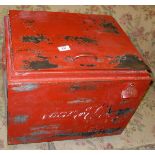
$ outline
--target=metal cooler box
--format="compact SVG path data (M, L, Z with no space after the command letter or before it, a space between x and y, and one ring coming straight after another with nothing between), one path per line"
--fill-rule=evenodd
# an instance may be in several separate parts
M142 57L118 24L111 16L105 15L89 15L72 13L31 11L19 11L13 10L9 12L9 16L4 18L5 30L5 39L3 51L3 74L7 77L4 81L7 92L8 131L8 143L12 144L38 142L59 140L83 138L120 134L123 130L136 110L142 98L150 85L151 79L148 67L144 62Z

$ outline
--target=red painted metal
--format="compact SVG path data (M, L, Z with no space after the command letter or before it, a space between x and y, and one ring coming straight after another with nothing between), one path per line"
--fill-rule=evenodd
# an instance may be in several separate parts
M118 24L111 16L103 15L88 15L71 13L31 11L14 11L9 11L9 16L4 18L5 28L5 43L3 51L4 75L6 70L7 79L5 85L7 89L8 123L8 143L13 144L48 141L70 139L83 138L108 135L120 134L123 130L136 110L151 81L149 70L142 57Z

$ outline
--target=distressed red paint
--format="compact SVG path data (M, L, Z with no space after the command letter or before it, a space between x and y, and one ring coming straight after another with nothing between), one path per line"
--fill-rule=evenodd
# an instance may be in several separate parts
M39 11L35 12L27 11L10 11L9 16L4 18L5 28L5 39L3 53L3 67L4 75L8 77L5 81L5 86L7 89L8 125L8 143L13 144L37 142L72 139L109 135L120 134L123 130L136 110L141 100L148 88L151 81L149 70L142 57L118 24L111 16L103 15L84 15L84 14L44 12Z

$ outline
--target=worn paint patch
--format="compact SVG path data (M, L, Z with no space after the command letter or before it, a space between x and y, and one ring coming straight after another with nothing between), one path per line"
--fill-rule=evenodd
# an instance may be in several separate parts
M49 131L41 130L37 130L39 131L35 131L31 132L31 135L34 136L42 135L46 134L50 134L50 132Z
M71 133L64 133L56 135L57 136L87 136L85 137L93 136L99 134L111 134L116 132L120 132L124 129L120 128L109 128L111 129L106 129L95 131L89 132L85 132Z
M129 108L124 108L126 109L120 109L117 111L116 112L117 117L118 116L127 114L131 112L133 112L133 110Z
M29 119L27 118L30 116L27 115L17 115L19 116L15 116L13 120L14 120L14 123L21 123L19 124L24 123Z
M79 43L79 44L82 43L91 43L95 44L98 42L96 40L86 37L70 36L65 36L64 39L68 41L75 41Z
M115 25L111 22L108 22L104 21L99 25L102 26L104 29L104 31L109 32L116 33L114 34L119 34L119 32L116 26L113 26Z
M25 60L24 63L26 64L25 67L27 69L32 69L36 70L41 69L56 68L59 66L57 64L53 64L51 63L46 59L41 61L35 60L37 61L30 61L32 62Z
M73 133L75 132L69 133L61 133L49 136L41 137L37 135L32 135L26 136L16 137L16 141L17 140L23 143L33 142L33 141L45 139L46 137L46 139L56 137L66 137L71 136L69 137L75 136L88 137L92 137L99 134L108 134L119 133L123 131L123 128L119 128L121 127L117 128L112 128L94 131L88 132L77 132Z
M16 137L16 140L21 142L22 143L26 143L31 142L42 139L44 138L33 136L22 136L20 137Z
M38 53L37 57L44 60L47 60L48 58L39 54Z
M66 102L69 104L76 104L85 103L89 103L93 101L93 99L89 98L80 98Z
M38 84L29 83L27 84L20 84L22 85L12 87L12 91L13 90L17 92L23 92L30 91L34 90L38 88Z
M37 130L51 130L58 129L60 126L60 124L53 124L49 125L43 125L31 127L31 129L32 131Z
M91 85L82 85L78 84L74 84L70 86L70 90L73 91L86 90L84 91L91 90L96 90L96 86L94 85L89 84Z
M118 116L124 115L129 113L134 111L133 110L133 109L128 108L122 109L116 110L118 111L113 111L111 106L110 106L107 111L107 114L110 115L113 113L114 113Z
M121 56L117 56L114 61L111 62L116 63L117 63L119 64L115 67L118 68L126 68L136 70L148 70L150 73L150 70L148 66L139 58L135 55L131 55L129 54L127 55Z
M95 65L97 64L80 64L80 66L93 67L97 66Z
M43 41L47 41L48 40L47 37L43 36L45 35L39 34L41 35L29 36L23 36L22 41L25 42L39 43Z

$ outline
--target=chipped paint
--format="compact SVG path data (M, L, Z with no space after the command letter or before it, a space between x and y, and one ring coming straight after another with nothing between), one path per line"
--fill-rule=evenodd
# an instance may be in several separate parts
M133 112L133 110L129 108L124 108L126 109L118 109L120 110L116 111L116 115L120 116L123 115Z
M95 64L80 64L80 66L81 66L84 67L82 66L87 67L95 67L97 65Z
M107 136L107 134L120 133L123 131L123 128L117 127L119 128L113 128L98 130L94 130L90 132L76 132L72 133L74 132L70 133L61 133L53 135L45 136L44 134L44 137L39 137L36 135L30 135L18 137L16 137L16 140L21 142L24 143L33 142L37 140L41 140L45 138L48 139L48 138L61 137L75 136L76 138L76 136L79 137L79 136L82 137L92 137L96 135L102 134L106 134Z
M111 105L108 109L107 113L110 114L112 113L112 109Z
M39 43L43 41L49 40L43 35L41 33L40 35L30 36L23 36L22 41L25 42Z
M18 115L13 118L15 124L16 123L20 123L20 124L24 123L28 120L29 116L27 115Z
M33 141L42 139L42 138L34 136L19 136L21 137L16 137L16 140L22 142L20 143L24 143L33 142Z
M36 131L31 132L31 134L29 135L35 136L47 134L50 134L50 132L45 130L40 130Z
M144 60L142 60L138 57L135 55L127 54L123 56L117 56L114 61L111 62L118 63L116 67L114 68L126 68L134 70L146 70L150 72L150 70L148 66L142 61Z
M48 58L39 54L38 53L37 57L44 60L47 60Z
M12 87L12 90L16 92L25 92L34 90L38 88L39 87L38 84L30 83L26 84L21 84L17 86Z
M90 43L95 44L98 42L95 40L87 37L83 37L79 36L81 37L77 36L65 36L64 39L68 41L75 41L80 44L81 43Z
M69 104L75 104L86 103L90 103L94 101L93 99L89 98L80 98L66 102Z
M111 22L104 21L99 25L102 26L104 29L104 31L109 32L116 33L114 34L119 34L119 32L116 26L113 26L115 25Z
M110 115L114 114L117 116L113 118L116 119L118 118L116 117L123 115L133 112L133 109L129 108L121 109L115 111L113 110L112 109L111 105L108 109L107 113L106 114Z
M82 85L78 84L73 84L70 86L70 90L73 91L77 91L84 90L85 91L96 90L96 85L94 84L84 85L86 84Z
M25 67L27 69L32 69L36 70L41 69L56 68L59 66L57 64L53 64L49 62L49 61L45 59L46 60L38 61L39 60L33 61L26 61L28 60L24 61L22 61L26 64Z
M31 129L32 131L37 130L49 130L58 129L60 126L60 124L51 124L49 125L45 125L35 126L31 127Z
M88 137L93 136L99 134L111 134L117 132L122 132L123 130L123 129L119 127L120 128L112 128L100 130L88 132L81 132L75 133L77 132L73 133L62 133L55 136L84 136Z

